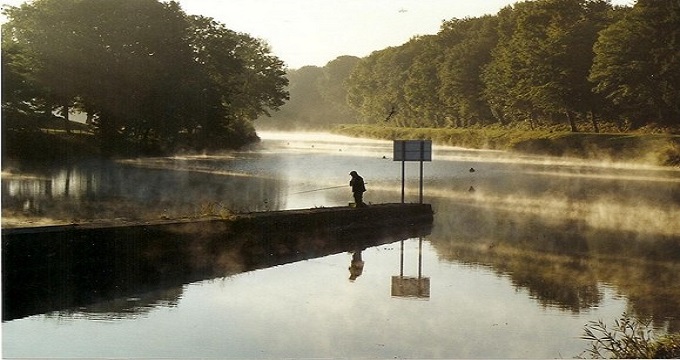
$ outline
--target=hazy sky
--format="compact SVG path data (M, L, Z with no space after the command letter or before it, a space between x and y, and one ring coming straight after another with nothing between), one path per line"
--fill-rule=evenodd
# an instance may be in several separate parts
M437 33L443 20L455 18L476 17L486 14L496 14L502 7L517 2L512 0L178 0L186 13L213 17L235 31L244 32L268 42L274 54L284 61L290 69L309 65L322 66L341 55L366 56L373 51L405 43L413 36ZM0 0L2 4L19 5L24 0ZM632 5L633 0L612 0L613 4Z
M486 14L496 14L502 7L518 2L511 0L180 0L182 8L189 14L199 14L212 17L224 23L232 30L244 32L268 42L274 54L283 60L291 69L307 65L322 66L341 55L366 56L372 52L390 46L397 46L407 42L412 36L437 33L443 20L455 18L476 17ZM613 4L632 6L633 0L612 0Z
M266 40L272 48L273 53L286 62L289 67L296 68L306 65L322 66L341 55L365 56L376 50L391 46L403 44L415 35L437 33L443 19L474 17L486 14L495 14L504 6L515 2L506 0L296 0L179 0L186 13L210 16L224 23L232 30L248 33L255 37Z

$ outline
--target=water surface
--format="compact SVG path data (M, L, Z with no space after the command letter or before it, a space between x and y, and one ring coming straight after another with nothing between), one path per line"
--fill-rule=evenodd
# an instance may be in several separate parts
M361 250L349 245L330 254L288 262L271 262L256 268L222 268L200 278L186 279L180 276L167 286L83 304L2 321L4 357L39 357L306 358L310 357L525 358L575 357L589 345L581 337L586 322L600 319L610 323L624 313L652 320L657 331L680 331L680 288L676 276L680 268L680 173L672 169L630 164L610 164L517 155L493 151L475 151L434 146L433 162L424 164L426 200L435 210L434 226L422 236L376 240ZM96 221L113 218L134 221L228 213L347 205L351 200L348 171L355 170L367 180L367 203L400 202L401 190L401 163L391 161L392 143L318 134L262 133L263 143L251 149L217 156L192 156L111 162L97 161L50 168L33 168L21 164L4 165L2 181L3 226ZM393 278L426 279L427 291L420 297L394 293ZM418 163L406 164L406 202L418 201ZM356 262L359 251L364 267L356 277ZM61 287L61 297L69 297L69 287ZM61 278L47 283L64 285Z

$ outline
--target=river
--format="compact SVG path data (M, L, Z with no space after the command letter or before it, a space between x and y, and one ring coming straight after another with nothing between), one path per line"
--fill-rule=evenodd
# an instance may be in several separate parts
M58 308L2 321L3 357L34 358L330 358L549 358L582 356L590 344L581 338L587 323L600 320L610 324L625 314L651 322L655 332L680 331L680 170L671 168L518 155L501 152L433 146L433 161L424 163L424 202L432 204L436 219L427 235L347 251L182 282L151 292L108 298L71 308ZM370 204L401 201L401 163L392 161L392 142L349 138L330 134L262 132L262 142L248 149L215 156L188 156L117 161L85 161L66 166L38 167L21 164L2 164L2 227L100 221L107 219L138 221L244 212L342 206L352 201L348 172L355 170L368 182L364 201ZM415 297L393 292L396 275L422 279L427 291ZM405 202L419 201L419 163L406 163ZM359 254L363 271L351 272Z

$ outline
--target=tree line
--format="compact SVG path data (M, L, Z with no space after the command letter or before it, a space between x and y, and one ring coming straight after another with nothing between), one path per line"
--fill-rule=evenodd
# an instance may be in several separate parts
M416 36L403 45L380 50L358 60L342 82L337 79L330 83L321 81L333 73L337 61L348 62L347 58L339 58L322 68L302 68L290 76L291 100L277 116L286 115L286 111L307 111L306 117L318 117L310 123L334 122L338 116L345 121L405 127L461 127L499 125L531 128L556 127L571 131L633 130L645 127L656 130L677 131L680 127L680 3L676 0L638 0L633 7L614 6L607 0L540 0L521 2L503 8L495 15L444 21L436 35ZM298 109L304 94L319 98L309 102L324 105L310 114L310 108ZM344 93L330 92L328 86L338 87L340 82ZM331 107L327 94L336 96Z
M280 107L288 98L284 63L272 54L266 43L247 34L235 32L210 17L187 15L175 1L161 2L157 0L38 0L18 6L4 9L8 22L2 25L2 105L3 131L19 128L29 129L59 113L68 132L69 113L85 112L104 153L118 153L131 146L142 150L173 151L179 149L203 150L236 147L257 139L253 124L256 118Z
M271 116L258 119L258 127L265 129L269 128L289 130L298 129L313 129L318 130L327 129L337 124L348 123L354 123L359 116L358 112L349 106L347 102L347 80L361 59L357 57L344 55L331 61L323 67L313 66L305 66L301 68L289 70L286 75L289 81L288 90L290 94L290 100Z

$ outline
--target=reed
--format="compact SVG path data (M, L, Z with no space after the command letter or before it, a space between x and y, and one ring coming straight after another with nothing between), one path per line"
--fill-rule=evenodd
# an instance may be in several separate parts
M680 358L680 334L667 334L656 337L651 326L651 321L642 321L634 319L624 313L622 317L616 320L612 328L608 327L602 320L593 321L586 325L582 339L590 341L590 348L585 351L589 358L603 359L610 358L638 358L642 359L659 358Z

